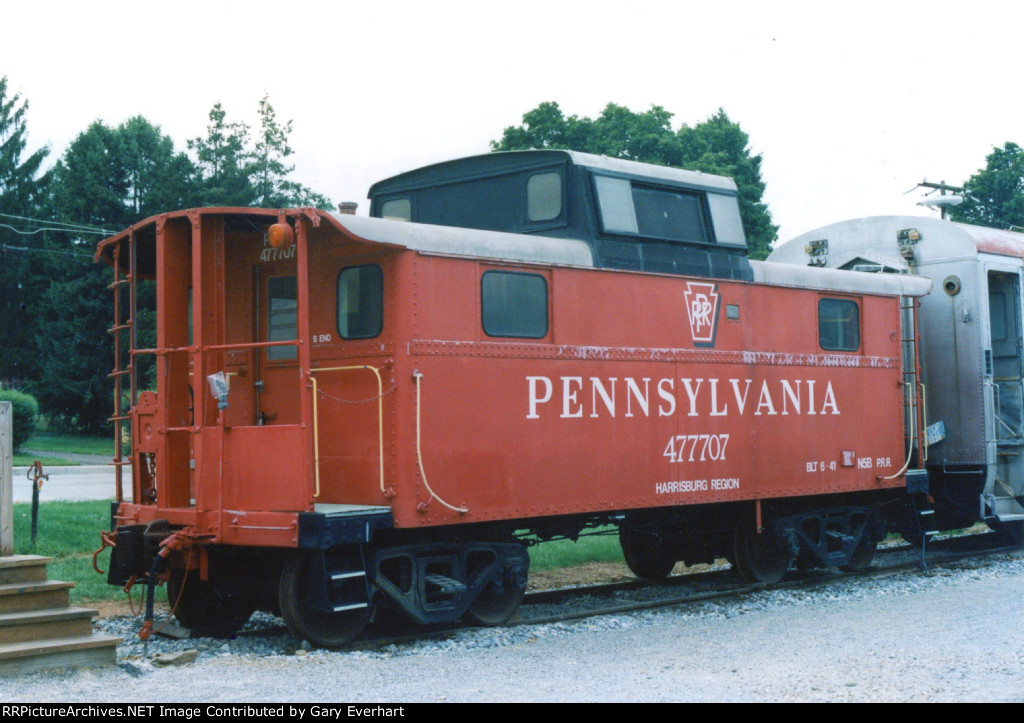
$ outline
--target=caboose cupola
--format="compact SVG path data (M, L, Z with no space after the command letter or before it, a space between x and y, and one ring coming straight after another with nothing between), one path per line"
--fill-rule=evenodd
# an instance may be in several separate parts
M737 186L731 179L709 174L571 151L545 150L495 153L431 165L378 182L370 188L371 216L431 224L579 239L591 246L596 266L600 267L751 281L746 240L739 211Z

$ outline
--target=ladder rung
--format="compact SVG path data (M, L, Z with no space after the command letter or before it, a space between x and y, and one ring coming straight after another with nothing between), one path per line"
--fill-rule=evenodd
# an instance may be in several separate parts
M130 420L132 416L128 415L118 415L110 417L106 420L110 422Z
M112 290L119 286L127 284L131 282L131 276L126 277L115 281L107 285L107 288Z
M331 576L332 581L362 577L365 577L365 571L356 571L358 572L336 573L332 573Z
M125 330L131 329L133 323L129 322L109 328L107 331L108 334L113 334Z
M333 612L340 612L348 610L359 609L368 607L367 603L355 603L344 605L336 606L332 608Z
M133 371L129 368L129 369L120 370L116 370L108 374L108 378L112 378L129 374Z

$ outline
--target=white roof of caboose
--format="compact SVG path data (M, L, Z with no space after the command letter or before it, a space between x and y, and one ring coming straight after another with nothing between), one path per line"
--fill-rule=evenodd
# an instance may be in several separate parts
M906 261L901 255L896 235L903 230L916 229L921 238L912 244L916 266L990 254L1020 258L1024 259L1024 234L921 216L879 216L848 220L821 227L805 233L777 247L769 257L770 261L806 266L811 258L806 249L812 241L827 240L827 266L834 268L850 267L859 263L875 264L903 272L910 270Z
M589 245L580 240L443 226L343 214L329 214L336 224L352 235L365 241L401 247L419 252L544 264L593 267L593 257Z
M574 151L563 151L575 165L610 172L696 186L737 192L737 186L732 178L702 172L659 165Z
M561 266L594 267L590 246L579 240L450 227L333 213L329 217L347 234L366 242L382 244L424 253ZM751 261L755 283L838 292L917 296L927 294L931 287L930 280L902 275L871 275L838 270L802 268L792 265Z

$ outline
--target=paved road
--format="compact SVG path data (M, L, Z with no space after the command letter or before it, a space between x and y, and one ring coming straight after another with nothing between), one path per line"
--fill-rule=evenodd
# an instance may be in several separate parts
M44 468L43 472L49 475L49 479L44 481L40 493L40 501L75 501L113 499L115 495L115 482L114 467L107 465L56 467ZM32 497L32 482L26 475L28 468L15 466L13 476L13 502L30 502ZM131 475L130 468L126 468L123 474L126 499L130 499L131 487Z

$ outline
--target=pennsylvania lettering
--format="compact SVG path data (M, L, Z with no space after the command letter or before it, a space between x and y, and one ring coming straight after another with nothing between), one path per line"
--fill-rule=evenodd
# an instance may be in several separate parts
M527 419L536 419L557 414L559 418L638 417L670 417L679 412L691 417L712 417L749 414L755 416L841 414L830 380L823 385L812 379L785 379L775 382L733 378L722 380L715 378L635 378L564 376L553 378L542 376L527 376Z

